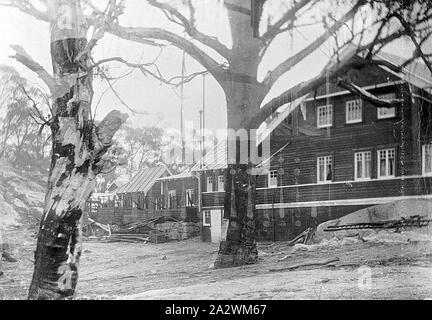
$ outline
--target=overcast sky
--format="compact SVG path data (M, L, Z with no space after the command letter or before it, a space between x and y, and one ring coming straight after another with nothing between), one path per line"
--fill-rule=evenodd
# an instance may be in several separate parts
M110 90L106 91L109 85L99 80L94 81L95 90L94 105L105 91L97 110L97 118L101 118L114 107L129 114L133 125L154 125L166 128L179 128L180 96L180 88L174 89L162 84L150 77L144 77L142 73L136 70L128 76L115 83L114 87L124 101L132 108L149 114L143 115L131 113L124 107ZM0 64L8 64L14 66L21 74L35 83L41 84L40 80L23 66L8 57L12 52L9 45L16 44L23 46L30 55L47 69L51 71L49 31L48 25L11 8L0 7ZM116 56L120 56L132 62L150 62L159 54L159 49L142 45L116 38L107 34L99 43L94 54L95 60ZM314 27L307 27L294 34L293 38L287 35L279 38L271 47L260 69L263 74L292 53L298 50L321 33L322 29ZM197 11L198 19L197 23L201 31L217 36L223 43L230 44L228 24L222 2L218 0L199 0L200 7ZM327 61L330 50L324 46L285 76L275 86L266 100L268 100L294 84L307 79L318 73ZM120 20L123 25L148 27L153 26L170 27L170 23L156 10L148 6L141 0L126 0L127 12ZM211 129L224 128L226 124L226 105L223 91L211 77L206 76L206 126ZM184 86L184 117L194 121L194 126L199 129L199 113L202 103L202 77L200 76ZM167 78L181 74L182 52L174 47L167 47L163 52L158 62L159 67ZM202 69L192 58L186 55L186 70L188 74ZM399 54L406 56L411 49L407 42L396 45ZM122 65L116 65L111 71L113 75L122 75L130 70ZM93 1L102 6L107 0ZM173 31L179 31L174 27Z

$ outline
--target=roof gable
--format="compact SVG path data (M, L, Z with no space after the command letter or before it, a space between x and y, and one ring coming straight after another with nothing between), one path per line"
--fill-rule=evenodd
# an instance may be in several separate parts
M115 193L136 193L138 192L147 193L154 184L156 180L170 173L165 165L161 165L151 168L143 169L138 172L127 184L119 188Z

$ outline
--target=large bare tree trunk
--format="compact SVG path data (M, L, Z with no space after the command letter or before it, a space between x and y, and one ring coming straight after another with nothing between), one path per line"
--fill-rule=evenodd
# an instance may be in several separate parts
M218 256L215 262L215 268L224 268L256 263L258 259L258 254L256 244L256 221L255 198L255 176L250 174L251 165L237 164L232 164L228 166L226 174L226 187L224 211L224 217L229 219L229 223L227 233L226 240L221 242Z
M251 16L240 8L250 9L250 2L238 0L226 0L230 23L233 42L230 78L222 84L226 96L227 104L228 128L237 131L241 129L250 130L245 125L250 118L259 111L261 103L270 89L257 81L257 71L260 60L259 55L261 44L259 39L254 38L254 32L251 26ZM246 159L250 157L250 151L241 150L237 147L236 162L229 164L225 174L225 192L224 217L229 220L226 240L221 242L217 259L215 263L215 268L233 267L257 262L258 256L256 243L255 176L250 172L253 168L252 162L246 163L239 160L246 158L240 156L240 152L248 152ZM249 140L251 132L248 131ZM251 144L248 139L247 144Z
M48 185L35 255L35 266L28 299L68 299L74 296L78 278L78 269L82 244L81 220L86 201L96 186L96 175L101 171L104 164L103 156L111 145L113 135L125 120L125 116L116 111L111 112L96 129L91 116L91 104L93 95L92 82L92 74L90 66L90 54L87 49L86 30L80 18L82 14L79 1L63 0L53 2L51 30L52 35L51 51L54 74L55 78L64 83L68 83L69 87L62 86L58 92L53 93L52 147L52 154Z

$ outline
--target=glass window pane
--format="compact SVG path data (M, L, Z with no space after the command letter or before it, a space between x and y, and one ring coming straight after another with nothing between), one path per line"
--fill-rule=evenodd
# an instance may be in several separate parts
M386 174L386 160L384 159L380 159L380 176L385 176Z
M391 176L395 174L395 162L394 157L393 159L389 159L389 166L388 175Z
M333 180L332 179L332 173L331 164L328 164L327 167L327 176L326 180L329 181Z
M362 163L361 161L357 161L357 165L356 178L362 178Z
M369 156L370 157L366 158L364 168L365 166L365 173L364 178L370 178L371 176L371 163L370 154L369 152Z
M425 145L424 148L425 155L424 156L425 162L424 167L425 165L425 173L432 173L432 146L430 143L429 145Z

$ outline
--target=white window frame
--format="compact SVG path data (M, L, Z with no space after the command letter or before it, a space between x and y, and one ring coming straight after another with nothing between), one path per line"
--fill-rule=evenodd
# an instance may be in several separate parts
M213 176L208 176L206 180L207 182L207 192L212 192L214 191L213 187L214 183L214 179Z
M317 127L320 128L325 128L332 127L333 125L333 105L329 104L329 105L318 106L317 109ZM329 123L320 124L320 111L323 109L327 109L327 107L330 111L330 116L328 116L328 110L327 113L327 119Z
M430 144L423 144L422 147L422 172L423 176L432 176L432 167L431 167L429 172L426 171L426 149L431 149L429 150L431 153L431 158L432 156L432 143L428 143ZM432 160L431 161L432 163Z
M278 186L278 171L276 170L270 170L267 176L268 180L268 186L269 188L273 188Z
M394 178L396 175L396 152L395 148L390 148L386 149L383 149L377 150L377 178L379 179L383 179ZM386 175L382 175L381 170L381 165L380 167L381 161L381 152L382 152L385 151L386 163ZM389 156L390 152L393 152L394 160L394 166L393 171L394 171L392 175L388 175L387 172L388 172L390 167L389 165L389 161L390 157Z
M317 183L319 184L323 184L328 183L333 181L334 174L333 169L333 156L331 155L327 155L325 156L321 156L317 157ZM328 173L328 171L327 173L328 163L330 159L331 173L331 180L326 180L320 181L320 160L323 159L324 161L324 177L327 177Z
M390 109L386 108L377 108L377 119L387 119L394 118L396 115L396 107L394 107ZM390 94L379 95L379 98L384 99L395 99L396 97L395 93L388 93ZM383 114L385 115L380 114L380 110L381 112L383 110L393 110L393 113L389 114Z
M217 188L219 192L223 192L225 191L224 182L224 175L219 175L218 178L218 183Z
M354 153L354 179L357 181L361 181L370 180L371 178L372 172L372 152L370 151L360 151L362 152L358 152ZM358 170L358 155L363 155L361 156L362 168L362 177L358 177L357 174ZM367 162L366 159L366 155L369 155L369 177L365 177L366 171L366 166Z
M211 226L211 211L209 210L204 210L203 213L203 226ZM207 218L207 213L208 215L208 221Z
M361 99L357 99L355 100L351 100L346 102L346 123L349 124L359 123L363 121L363 106L362 101ZM360 111L360 118L351 119L350 121L349 116L349 112L352 111L356 110L357 111L356 109L350 110L350 108L355 107L357 106L358 104Z
M193 200L189 201L188 194L190 193L192 199L194 196L194 189L186 189L185 196L185 201L186 207L190 207L194 205L192 202L192 201Z

